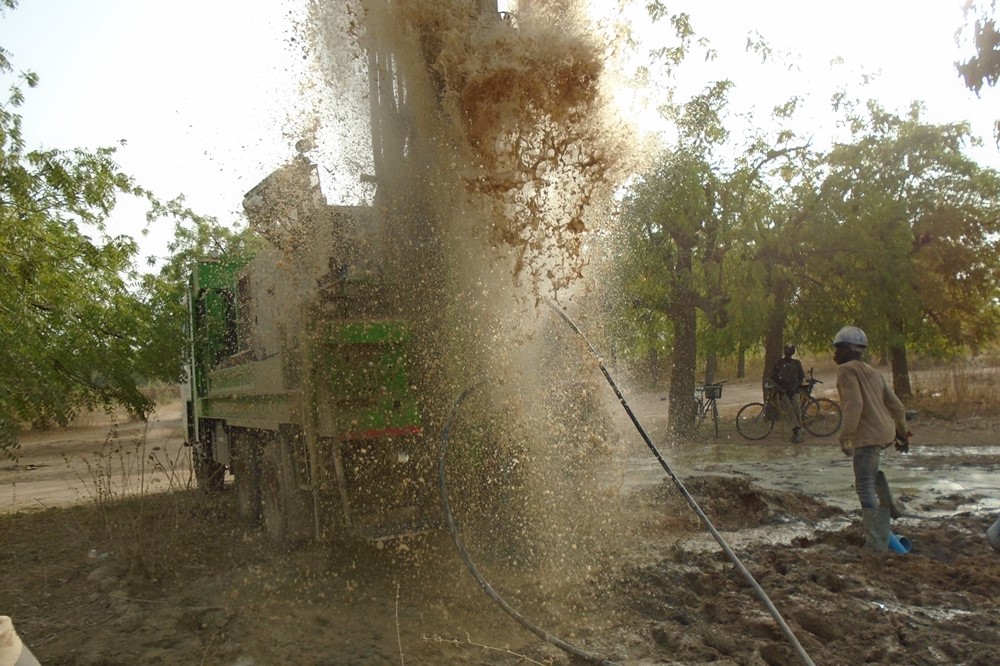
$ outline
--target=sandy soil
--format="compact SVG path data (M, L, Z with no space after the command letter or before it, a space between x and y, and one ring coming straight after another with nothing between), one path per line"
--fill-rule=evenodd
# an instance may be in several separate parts
M466 569L446 531L378 547L350 542L279 551L256 530L236 523L231 491L208 496L189 490L179 419L168 410L143 436L142 424L122 424L112 438L101 425L27 436L17 464L0 464L0 563L0 613L8 614L44 665L99 666L131 664L257 666L272 664L582 664L521 626L490 600ZM996 414L946 421L921 415L914 421L915 443L910 455L887 454L883 466L907 509L893 529L913 541L910 554L865 558L849 465L831 438L792 446L781 431L756 444L740 439L727 422L719 438L663 444L664 409L658 393L632 395L630 402L667 462L773 603L809 656L816 664L993 664L1000 635L1000 554L989 548L983 534L1000 510L1000 452ZM540 544L511 546L504 535L466 542L473 560L498 594L539 627L583 651L619 664L803 664L803 659L638 438L622 429L622 442L568 495L561 484L540 484L548 516L532 528ZM753 398L753 384L725 389L725 407ZM141 493L135 472L141 460L160 477ZM557 521L559 503L570 504L579 518Z
M123 415L108 417L100 415L82 419L72 427L23 434L19 438L20 448L12 453L16 458L0 457L0 513L68 506L146 492L161 492L171 487L186 486L191 482L190 451L184 447L184 436L179 402L160 406L149 422L130 421Z

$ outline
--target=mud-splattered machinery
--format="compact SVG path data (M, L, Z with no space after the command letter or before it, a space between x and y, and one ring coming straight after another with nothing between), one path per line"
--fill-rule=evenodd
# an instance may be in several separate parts
M379 225L370 207L328 206L320 190L315 166L301 157L275 172L247 194L243 203L252 227L271 242L250 261L222 260L198 263L190 278L191 369L187 409L188 441L193 445L197 481L203 489L221 489L227 468L234 478L239 511L246 520L261 521L275 540L329 537L345 528L374 538L419 529L437 517L431 451L420 445L422 430L412 379L411 331L408 322L386 311L384 294L386 284L379 262Z
M187 401L187 441L193 446L196 475L203 489L223 488L227 470L234 479L240 515L249 520L261 520L275 540L333 537L348 532L376 538L419 530L440 519L433 444L417 397L428 395L426 359L435 356L428 318L413 317L414 301L426 296L426 283L416 284L414 265L434 260L433 249L421 256L411 248L434 246L425 234L434 227L439 204L426 183L437 149L418 119L438 102L431 73L420 69L393 31L393 2L365 0L369 108L375 190L372 206L330 206L321 190L316 166L301 153L246 194L243 204L251 228L270 242L251 260L228 258L198 264L190 277L190 377ZM496 0L468 0L468 12L500 21Z

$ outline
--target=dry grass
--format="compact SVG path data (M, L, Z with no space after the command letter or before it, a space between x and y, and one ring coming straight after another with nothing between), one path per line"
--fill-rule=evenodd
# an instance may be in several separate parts
M996 414L1000 409L1000 367L994 366L985 367L970 365L922 371L913 374L911 380L914 396L908 402L910 406L937 417L951 419Z
M179 546L179 539L186 527L187 517L202 501L195 489L190 465L179 459L172 459L165 450L148 444L147 431L130 438L120 438L117 428L112 428L100 452L84 460L88 474L79 476L87 503L99 515L103 533L88 535L88 540L100 546L93 548L99 556L113 555L114 561L130 574L154 580L172 571L175 560L183 555ZM180 449L176 456L189 455L188 449Z

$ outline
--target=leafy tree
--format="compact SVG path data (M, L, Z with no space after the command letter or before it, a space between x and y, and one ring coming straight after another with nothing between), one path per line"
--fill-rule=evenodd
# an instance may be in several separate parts
M623 233L636 235L627 242L623 275L638 275L635 264L646 264L642 283L626 278L622 286L623 302L641 306L632 310L635 331L645 331L650 350L673 344L671 369L672 427L686 428L693 389L695 360L704 360L706 381L713 379L718 354L742 354L762 343L769 354L775 343L779 352L787 304L794 294L788 289L774 291L780 283L792 283L783 262L774 260L773 248L794 259L795 244L780 246L787 239L780 229L792 213L778 210L797 174L794 160L806 147L793 145L796 136L786 130L763 131L752 127L741 135L744 147L730 140L724 113L730 81L716 82L685 104L674 104L670 82L656 81L669 103L660 108L676 127L676 143L659 164L633 187L624 204ZM706 48L706 60L716 56L703 40L697 40L685 14L670 18L679 46L652 52L653 60L663 64L639 81L651 81L655 73L668 79L696 43ZM683 312L666 310L666 300L655 306L649 295L630 291L647 286L669 291L671 306L685 303ZM796 98L773 110L779 127L797 110ZM637 224L635 218L652 213L648 204L658 198L667 214ZM773 57L767 44L751 37L746 46L766 60ZM664 3L652 2L646 5L654 21L669 16ZM686 257L690 255L693 279L686 283L677 277L687 272ZM702 210L681 204L700 200ZM655 234L660 234L668 240L660 249ZM777 326L777 334L767 334ZM698 233L688 231L692 224Z
M984 1L966 0L964 7L964 14L967 21L972 22L956 31L956 40L961 43L963 38L967 38L974 54L964 61L956 62L955 65L967 88L979 95L984 84L993 87L1000 79L1000 36L996 20L997 9L996 0ZM1000 144L1000 120L995 120L994 125L994 137Z
M183 316L177 316L183 281L180 268L200 248L205 248L207 236L220 231L215 220L199 218L176 201L164 205L120 170L115 161L115 149L27 150L22 131L22 117L17 111L24 99L22 88L36 86L39 78L32 72L15 74L7 51L0 49L0 76L12 79L6 103L0 104L0 450L16 446L15 434L24 424L65 424L81 410L122 405L135 415L145 416L154 405L139 389L145 381L178 379L180 372ZM142 197L151 203L150 220L172 215L181 229L188 219L195 225L189 236L179 235L171 249L176 253L159 277L142 277L135 264L137 245L129 236L108 236L105 222L122 195ZM0 11L16 7L16 0L0 0Z
M625 292L631 294L632 304L670 322L673 344L671 357L669 430L676 436L689 435L694 419L694 405L692 400L697 352L697 313L700 309L716 327L725 321L725 300L712 285L719 273L725 252L724 229L726 218L720 202L723 182L707 158L710 148L725 139L725 131L719 120L719 110L724 104L729 82L718 82L676 110L674 118L681 135L680 148L665 153L656 168L633 185L625 199L621 219L622 266L621 271Z
M670 322L673 342L670 378L670 430L677 435L688 434L694 417L692 400L696 351L696 311L699 307L717 317L723 316L723 310L711 298L704 285L719 259L707 253L697 256L698 249L714 246L720 231L715 209L718 180L707 163L690 154L679 152L667 153L654 171L632 187L623 209L623 264L621 269L634 305Z
M726 207L733 211L732 232L732 249L726 256L726 286L730 300L730 324L724 334L728 341L724 351L738 353L763 346L764 354L763 384L770 368L781 355L790 316L796 313L797 284L810 277L806 265L813 232L810 228L812 188L811 182L815 159L807 144L797 144L795 134L787 129L778 129L773 136L757 135L738 159L727 189L733 199ZM772 116L779 125L794 114L797 100L793 99L774 109Z
M826 278L822 283L806 285L803 300L846 322L856 322L868 331L876 345L890 356L897 394L910 395L907 345L936 353L993 339L997 333L998 224L1000 217L996 172L980 167L962 152L971 138L967 123L933 125L922 122L918 103L903 117L884 111L876 102L868 102L863 112L851 113L854 142L834 147L827 157L828 173L822 186L831 219L823 239L827 253L818 257Z
M799 273L805 258L801 239L803 234L793 218L795 211L782 201L772 186L752 188L753 198L745 203L733 232L734 237L733 248L727 257L727 289L730 296L730 324L724 333L729 341L726 351L740 353L750 349L764 349L764 367L762 385L771 366L781 351L789 315L793 310Z
M158 273L142 275L139 295L147 311L147 318L143 324L144 344L136 350L136 366L147 369L151 376L166 381L176 382L184 379L187 341L186 327L188 319L186 298L191 267L199 261L221 256L232 258L239 256L252 257L266 241L247 227L233 228L221 225L215 218L199 215L184 206L183 197L164 204L154 201L148 217L151 221L169 219L174 220L174 233L166 248L168 255L156 258L164 262Z
M730 83L717 82L685 104L670 108L679 135L676 149L666 152L655 169L638 180L629 190L622 211L620 276L627 303L671 333L660 337L672 341L670 376L670 429L674 435L685 435L693 424L695 367L700 349L706 361L706 378L711 381L717 352L740 352L760 340L771 310L780 303L777 338L780 346L786 294L780 293L774 298L768 276L774 267L761 255L776 246L776 201L772 186L773 174L804 148L791 145L792 133L781 131L775 137L756 136L729 171L712 161L712 154L729 139L721 117Z
M0 442L9 447L20 423L66 422L79 408L121 403L140 416L148 411L151 403L137 390L131 356L139 343L132 323L143 318L143 307L128 287L136 245L130 237L106 237L104 222L120 194L145 195L114 163L114 149L26 151L17 108L23 102L22 85L34 87L39 79L31 72L19 75L0 111L0 318L0 365L3 375L0 408ZM7 52L0 50L0 74L12 73Z

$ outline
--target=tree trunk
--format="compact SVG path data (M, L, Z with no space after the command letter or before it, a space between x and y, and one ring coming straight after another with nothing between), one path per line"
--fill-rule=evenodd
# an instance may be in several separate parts
M705 376L704 383L711 383L715 382L715 376L718 366L718 356L716 352L712 350L706 360Z
M908 361L905 345L897 345L890 348L891 367L892 371L894 391L899 398L908 398L912 397L912 389L910 383L908 368Z
M695 414L694 383L696 368L696 310L692 299L688 305L677 307L672 318L674 326L674 352L672 356L669 397L668 430L672 438L685 438L691 435L693 431Z
M676 290L668 315L673 324L674 337L669 394L668 433L674 439L683 439L693 435L696 405L694 398L694 383L696 370L697 342L696 335L697 329L696 306L697 296L692 287L692 275L693 249L680 249L675 269L680 278L679 282L683 285Z
M772 370L779 359L783 357L784 329L787 309L786 298L788 287L784 281L779 279L773 287L774 300L772 308L769 314L765 342L765 355L761 386L763 392L763 386L769 378Z
M647 355L646 368L650 373L654 387L662 386L663 380L664 379L661 364L661 360L658 351L655 347L651 347Z
M746 374L746 349L742 346L740 346L738 351L737 366L737 378L740 379L745 378Z

